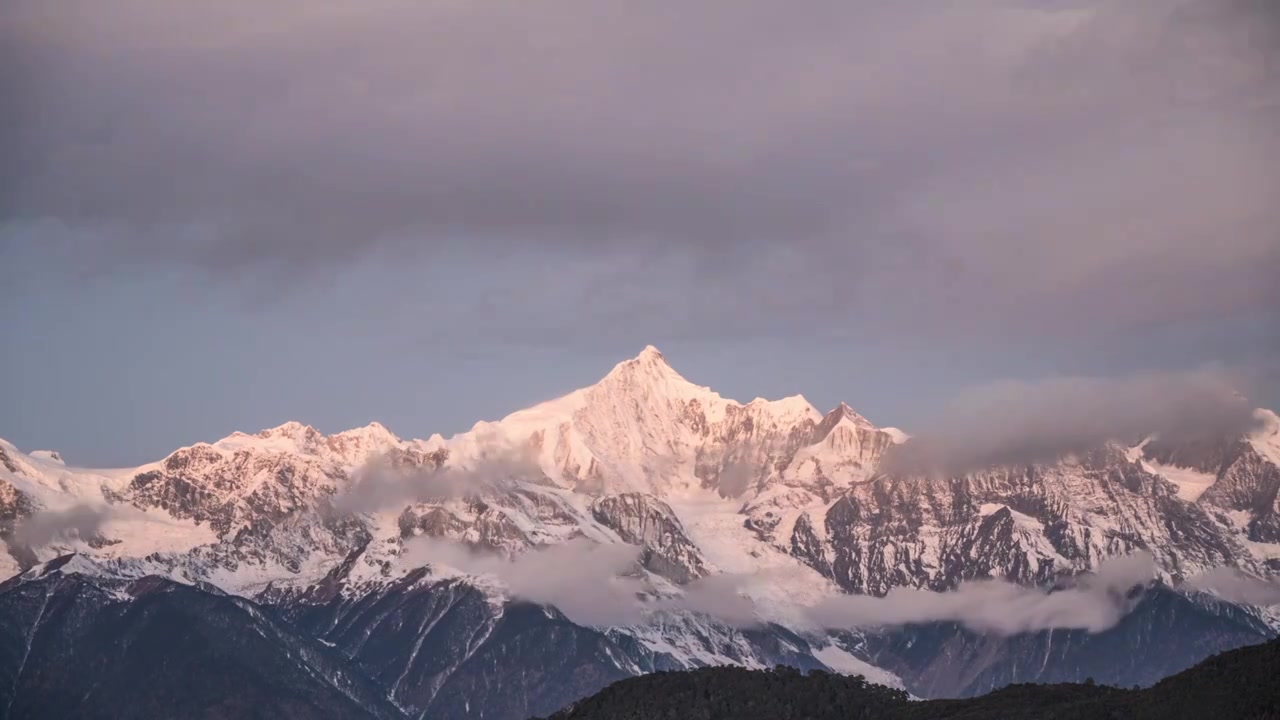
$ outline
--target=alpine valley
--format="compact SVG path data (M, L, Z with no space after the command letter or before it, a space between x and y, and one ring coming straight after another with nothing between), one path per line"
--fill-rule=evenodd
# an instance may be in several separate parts
M1280 418L1258 409L1259 429L1250 435L1184 443L1130 438L1058 461L946 476L880 472L881 460L911 438L897 429L877 426L844 404L824 414L800 396L739 403L685 380L650 346L591 386L446 439L403 440L379 424L326 436L299 422L183 448L142 467L106 470L68 468L54 451L22 451L0 440L0 633L0 717L524 718L547 715L620 679L646 673L730 664L759 669L782 665L860 675L924 698L969 697L1014 683L1083 681L1145 687L1220 652L1276 637L1280 618L1273 608L1235 604L1183 581L1223 566L1262 580L1280 575ZM1123 619L1102 632L1065 628L997 635L942 621L834 631L817 627L794 609L836 593L883 596L898 587L947 592L967 581L991 578L1044 588L1065 587L1106 560L1146 551L1157 565L1155 579L1130 595ZM656 598L675 598L707 578L736 577L759 622L733 622L683 605L633 621L599 622L521 594L495 576L424 554L431 542L519 558L549 546L636 546L636 564L626 572Z

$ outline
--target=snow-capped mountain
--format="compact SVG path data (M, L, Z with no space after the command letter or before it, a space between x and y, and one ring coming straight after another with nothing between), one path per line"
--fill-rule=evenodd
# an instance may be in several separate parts
M449 438L403 441L378 424L327 436L299 422L179 449L162 460L129 470L76 470L3 444L5 507L13 518L42 509L56 512L84 504L108 510L100 529L102 548L86 547L88 538L60 539L36 551L37 558L77 549L107 558L145 558L174 564L233 590L254 590L253 582L312 581L370 534L378 539L403 539L423 532L516 551L582 534L603 541L644 542L657 563L667 562L676 578L692 578L713 570L703 555L716 550L690 542L684 523L700 524L703 509L713 516L739 513L743 499L750 498L753 534L795 508L829 502L843 489L866 479L894 438L843 405L824 416L801 397L739 403L683 379L653 347L618 365L597 384ZM377 507L354 523L324 514L325 501L341 495L361 469L374 458L405 471L451 471L462 480L450 496ZM151 525L168 527L169 545L159 547L149 539Z
M740 403L683 379L651 346L588 387L446 439L402 440L379 424L326 436L300 422L187 447L142 467L110 470L69 468L52 452L25 453L0 440L0 576L14 575L68 553L78 553L110 576L134 580L153 575L264 602L374 675L401 711L466 717L469 693L534 693L533 685L513 685L503 669L540 663L517 630L538 627L546 643L595 648L567 659L555 672L588 678L570 689L587 693L610 679L648 670L720 662L767 665L778 662L879 672L865 662L876 655L901 674L909 689L936 688L937 669L887 636L825 637L795 623L788 607L834 591L882 595L899 586L944 591L969 578L1002 578L1025 584L1049 584L1136 550L1151 552L1167 584L1224 565L1264 578L1280 572L1280 419L1262 410L1263 431L1202 444L1114 444L1052 463L990 469L951 478L877 472L881 459L909 437L898 429L877 427L844 403L824 414L801 397ZM549 608L531 613L493 582L422 562L405 548L424 535L516 554L578 538L639 546L641 569L658 592L679 593L683 584L722 573L759 576L743 587L765 624L752 632L686 613L653 625L587 629ZM1230 632L1209 622L1198 648L1171 661L1188 664L1269 626L1233 621ZM488 716L551 711L558 696L511 704ZM1020 671L994 675L997 681L1027 679ZM785 572L786 586L768 580Z

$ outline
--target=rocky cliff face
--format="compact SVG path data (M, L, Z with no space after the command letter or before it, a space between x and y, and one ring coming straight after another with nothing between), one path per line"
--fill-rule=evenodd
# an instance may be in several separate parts
M243 532L258 533L297 512L314 509L318 500L332 495L348 482L352 471L364 463L393 449L398 450L400 462L428 463L429 458L412 454L419 448L404 445L379 424L326 437L313 428L294 422L250 436L239 432L212 445L200 444L176 451L163 460L133 475L124 490L113 494L113 499L143 508L158 508L177 518L189 518L209 525L221 538Z
M641 562L651 571L680 583L685 583L708 574L708 569L697 547L688 539L678 518L667 504L653 497L638 493L628 493L601 497L592 503L592 516L600 524L614 531L623 542L644 548Z
M1234 444L1228 460L1224 461L1217 475L1217 480L1199 498L1205 506L1225 512L1229 520L1233 518L1243 527L1248 540L1257 543L1280 544L1280 505L1276 504L1280 486L1280 470L1274 462L1257 451L1251 444L1239 442ZM1269 569L1275 569L1277 558L1271 556L1265 561Z
M1269 567L1267 558L1251 550L1243 540L1261 536L1272 513L1274 465L1257 463L1258 454L1245 451L1222 471L1221 481L1193 503L1179 498L1177 486L1152 471L1125 448L1110 445L1071 462L1000 469L947 478L880 475L848 489L826 508L808 511L786 537L771 536L786 543L791 552L850 592L882 594L897 586L944 590L970 578L997 577L1028 584L1044 584L1057 576L1094 568L1101 560L1141 550L1150 551L1170 578L1183 578L1224 564L1264 575ZM1251 518L1240 526L1225 512L1248 509Z

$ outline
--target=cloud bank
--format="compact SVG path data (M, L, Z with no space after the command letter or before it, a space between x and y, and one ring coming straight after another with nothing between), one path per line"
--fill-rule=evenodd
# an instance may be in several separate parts
M1116 338L1177 324L1249 316L1276 322L1280 167L1280 17L1268 0L979 0L950 8L885 0L822 1L804 10L766 0L697 4L594 2L313 2L13 0L0 9L0 85L13 108L0 119L0 251L23 244L65 248L61 261L108 272L158 261L278 288L379 255L441 277L462 268L494 278L492 292L441 297L455 309L432 322L530 341L626 330L654 337L876 331L883 337ZM572 319L552 309L583 307Z
M1111 628L1128 613L1133 603L1132 591L1155 578L1155 567L1151 557L1142 553L1101 562L1096 573L1079 576L1076 585L1068 589L1047 591L1000 581L972 581L961 584L955 591L939 593L895 587L883 598L849 595L833 596L811 610L813 617L826 627L870 627L935 622L956 622L975 632L1008 635L1051 629L1081 629L1096 633Z
M966 390L942 408L938 414L913 431L915 437L891 451L881 468L888 472L937 472L955 474L994 466L1052 461L1072 453L1083 453L1115 440L1134 444L1153 434L1172 442L1240 436L1257 424L1250 402L1236 391L1241 379L1221 371L1205 370L1189 372L1155 373L1116 378L1064 377L1035 382L1006 381Z
M580 624L598 626L632 624L643 620L643 610L636 596L645 588L639 578L623 576L639 569L640 547L620 544L599 544L580 538L554 545L535 549L510 557L432 538L418 538L406 544L404 557L412 564L441 564L469 574L494 576L503 584L513 596L530 602L554 606L571 620Z
M696 613L738 628L767 623L767 612L756 605L747 586L761 581L760 577L718 573L685 585L676 593L656 592L639 571L640 548L628 545L597 544L582 538L509 556L436 539L419 538L407 543L405 559L412 564L440 564L471 574L493 576L516 598L556 607L574 622L593 626L632 625L660 619L664 613ZM938 592L897 588L884 597L843 594L833 591L815 605L796 608L813 626L831 629L871 628L933 622L957 622L976 632L1004 635L1063 628L1101 632L1114 626L1132 607L1138 591L1155 577L1155 566L1149 554L1141 553L1100 563L1096 572L1078 576L1070 588L1049 591L996 580L965 582L954 591Z
M543 473L528 447L514 447L502 440L482 434L476 441L484 450L466 467L445 466L437 468L424 467L416 464L402 465L394 454L374 457L354 472L350 483L327 500L329 508L344 516L402 508L410 503L437 502L500 489L514 481L540 477Z

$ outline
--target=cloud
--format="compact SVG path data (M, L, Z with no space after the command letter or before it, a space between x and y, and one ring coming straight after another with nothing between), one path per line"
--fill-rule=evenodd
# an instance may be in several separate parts
M1073 453L1083 453L1113 441L1136 443L1152 433L1170 441L1240 436L1257 422L1251 404L1236 391L1240 379L1224 372L1210 369L1190 372L1151 373L1117 378L1062 377L1035 382L1005 381L964 391L915 431L917 436L893 449L880 468L887 472L939 472L955 474L993 466L1051 461Z
M509 556L432 538L419 538L406 543L405 560L411 564L440 564L466 573L497 578L515 598L556 607L574 622L596 626L631 625L660 620L666 613L696 613L737 628L760 625L778 608L760 608L753 597L763 583L787 580L785 573L715 574L680 587L677 592L655 590L639 571L640 549L631 545L597 544L582 538ZM1141 553L1102 562L1095 572L1078 576L1070 588L1048 591L998 580L970 581L951 592L936 592L897 588L884 597L842 594L834 590L814 605L794 607L812 626L833 629L866 628L930 622L957 622L974 631L1006 635L1050 629L1077 628L1099 633L1113 626L1132 608L1135 588L1145 585L1155 577L1155 566L1149 554Z
M1200 575L1188 579L1183 583L1192 589L1214 594L1229 602L1260 606L1280 605L1280 584L1274 580L1265 580L1247 575L1233 568L1223 567L1214 569Z
M934 592L896 587L884 597L857 595L832 596L810 610L812 617L827 628L873 627L935 622L956 622L975 632L1007 635L1051 629L1081 629L1099 633L1112 627L1130 611L1132 604L1131 591L1155 578L1155 567L1150 555L1138 554L1101 562L1095 574L1077 577L1075 586L1066 589L1049 591L993 580L965 582L952 592Z
M47 545L58 539L67 540L77 539L86 541L98 535L103 527L109 520L117 515L116 509L106 506L89 505L81 503L62 510L44 510L22 520L17 525L14 532L14 538L19 544L34 548Z
M736 444L721 462L721 468L714 480L717 491L722 498L738 498L765 478L769 471L768 462L769 458L785 454L786 449L781 442L766 442L752 438L748 438Z
M481 433L476 441L481 450L465 467L446 465L437 468L403 464L395 454L375 456L354 472L350 483L328 499L328 506L341 515L349 515L399 509L414 503L437 502L504 489L514 481L541 477L542 471L528 446L515 446L489 434Z
M508 554L439 538L420 537L407 541L402 559L410 566L427 564L444 566L468 574L495 578L517 599L554 606L576 623L595 626L635 625L658 620L668 613L697 613L734 627L753 627L764 622L751 595L760 583L783 579L781 574L766 572L748 575L721 573L703 577L674 589L664 582L654 583L641 569L642 548L627 544L599 543L580 537L561 543L535 547L522 553Z
M70 260L108 272L156 260L276 288L381 255L437 280L458 270L494 277L495 293L446 294L452 311L431 320L455 330L534 341L625 329L657 335L876 332L894 336L1122 338L1132 332L1253 313L1276 319L1280 165L1277 23L1272 2L1229 0L1042 1L980 0L956 8L878 0L817 3L802 13L781 2L712 0L692 8L664 3L374 2L120 2L13 0L0 9L0 86L15 108L0 121L0 216L11 220L0 245L69 246ZM551 309L584 307L573 319Z
M752 576L729 573L719 573L700 578L682 587L679 595L661 598L650 603L650 607L656 611L698 613L735 627L751 627L759 625L764 621L755 602L750 595L749 586L759 582L764 578L781 579L780 575L771 577L768 572Z
M469 574L494 576L516 597L527 601L554 606L572 621L585 625L599 626L632 624L643 620L643 610L636 596L645 588L638 578L624 576L639 569L640 547L620 544L599 544L580 538L532 550L510 557L432 538L416 538L405 545L405 559L412 564L440 564Z

